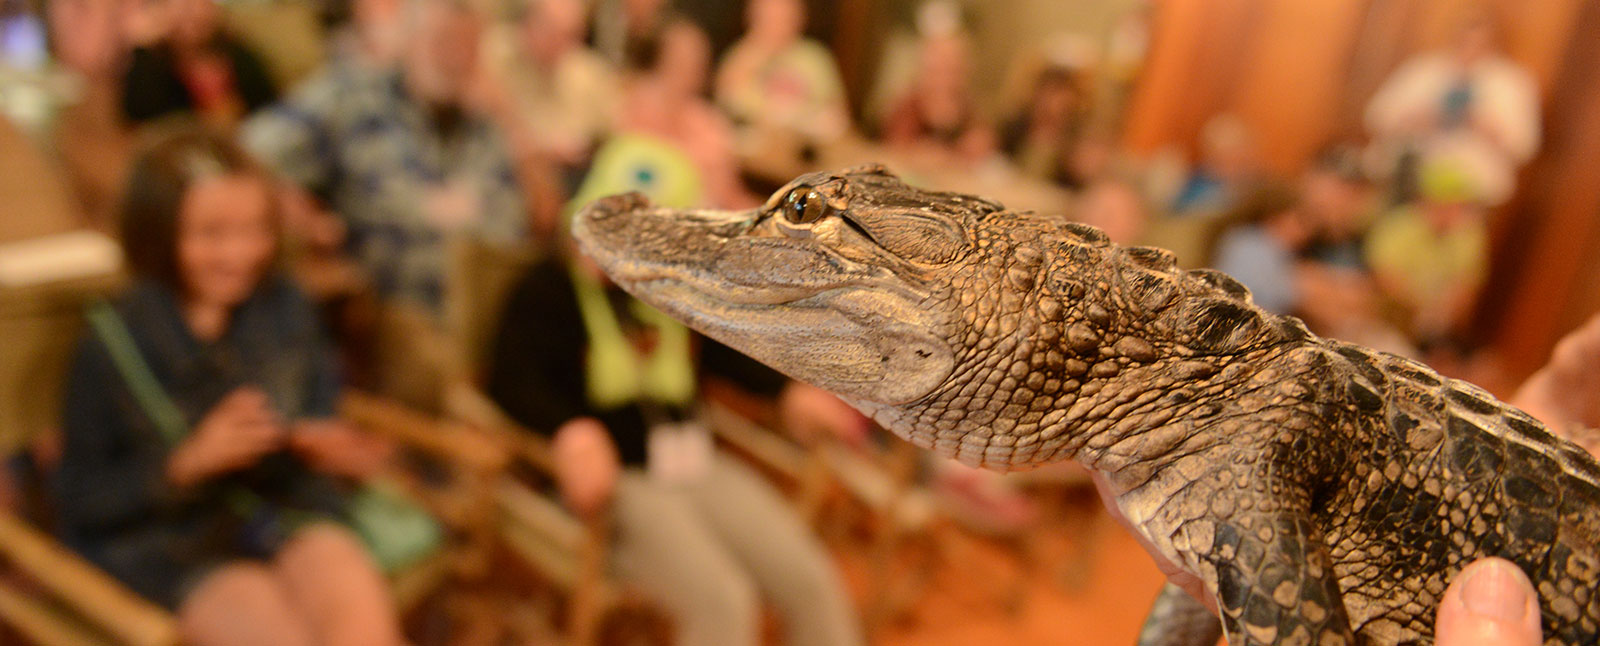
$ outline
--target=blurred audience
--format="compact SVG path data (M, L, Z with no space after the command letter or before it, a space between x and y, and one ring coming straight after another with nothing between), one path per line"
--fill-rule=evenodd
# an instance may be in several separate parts
M1213 216L1228 213L1236 207L1241 199L1247 196L1261 176L1258 154L1254 135L1246 124L1236 115L1224 114L1214 117L1206 123L1201 134L1201 158L1180 187L1170 208L1176 216L1194 215Z
M1488 270L1488 229L1481 190L1471 172L1445 160L1432 159L1420 169L1418 201L1398 206L1378 219L1365 241L1366 260L1384 297L1396 305L1402 327L1435 362L1465 353L1464 339L1465 326Z
M762 602L773 605L787 645L854 645L864 638L829 554L769 483L715 446L692 412L705 401L750 405L805 444L825 437L860 443L871 424L831 394L787 380L630 298L573 249L557 214L609 194L640 190L661 206L743 208L761 203L745 185L838 159L894 160L910 180L930 184L971 178L1004 202L1061 205L1117 242L1176 248L1185 267L1209 263L1241 280L1264 309L1303 317L1315 332L1450 366L1468 351L1465 330L1488 271L1487 211L1504 201L1540 142L1539 94L1531 75L1498 51L1495 25L1476 13L1446 50L1418 55L1394 72L1365 108L1370 144L1332 146L1297 176L1269 173L1248 123L1235 114L1217 114L1201 129L1197 161L1170 141L1171 159L1135 159L1122 147L1121 112L1149 46L1151 9L1138 1L1100 39L1079 36L1085 58L1053 57L1029 81L1026 102L996 131L986 117L992 102L974 92L974 52L959 3L931 0L917 10L915 39L883 45L885 64L869 107L882 143L859 140L840 68L828 46L807 37L805 0L747 0L745 34L724 54L708 96L714 50L704 31L663 0L512 0L504 24L489 32L477 0L329 0L331 60L281 100L258 55L227 29L219 0L0 0L0 72L57 66L73 78L39 124L94 226L121 233L134 284L105 309L75 353L63 420L65 448L54 482L64 540L138 593L176 612L187 644L403 644L394 609L369 551L335 521L349 518L346 492L389 458L385 446L331 419L344 380L431 409L465 360L447 334L448 291L463 239L547 251L515 286L496 330L486 389L515 420L552 440L560 499L579 516L611 518L613 572L676 615L677 644L755 644L764 641ZM1514 400L1558 430L1597 450L1600 317L1567 336ZM1026 528L1039 514L1014 481L935 460L933 487L945 513L982 519L989 527ZM328 343L315 321L318 310L340 322L339 345ZM0 510L17 504L19 493L0 468ZM130 164L135 139L148 135L156 143ZM789 163L767 178L763 155ZM364 359L336 369L336 351Z
M532 150L561 166L570 186L585 167L595 146L609 131L616 120L620 92L618 74L607 61L584 44L588 18L585 0L529 0L515 23L516 38L495 63L506 84L516 119L526 125Z
M514 161L501 142L500 129L471 100L478 69L479 17L464 5L453 0L408 0L410 46L399 69L379 72L333 67L297 90L291 97L246 124L242 138L280 175L324 202L348 229L347 247L368 273L380 296L437 314L443 298L444 245L452 235L474 235L511 244L522 240L528 228L528 213Z
M1079 197L1076 214L1080 221L1100 228L1113 242L1123 245L1141 244L1145 236L1150 218L1142 197L1136 188L1127 182L1110 178L1095 182L1083 190Z
M273 102L279 93L259 56L223 28L221 8L215 0L156 0L141 7L162 30L157 40L134 47L122 81L122 110L129 123L138 124L177 114L190 114L211 125L228 131L247 115Z
M598 51L617 66L628 65L629 51L639 46L639 43L662 29L673 17L670 0L595 0L593 40Z
M120 0L54 0L47 5L53 57L75 80L80 92L57 113L50 139L65 170L65 175L91 225L104 230L115 228L117 201L123 188L125 172L133 151L133 137L127 130L121 111L122 65L125 61L124 36L121 29L122 9Z
M972 70L971 43L968 37L954 25L945 29L923 33L919 35L917 66L912 82L891 104L881 126L881 137L889 146L933 157L938 161L968 165L988 160L996 150L996 136L980 114L970 86Z
M778 612L788 645L847 646L864 642L846 590L822 546L775 489L744 464L714 448L709 432L689 416L703 372L780 402L792 428L819 427L847 435L859 435L867 422L836 398L813 387L793 383L729 349L704 341L696 370L696 339L679 323L633 299L609 281L592 260L548 258L533 267L510 296L494 345L488 392L521 424L552 436L559 488L569 507L587 516L607 505L618 532L611 557L616 574L653 597L675 616L678 645L761 644L761 601L769 601Z
M1366 108L1366 124L1372 135L1374 160L1382 174L1393 179L1397 201L1408 201L1416 190L1416 173L1429 158L1448 158L1472 174L1487 205L1501 204L1513 190L1517 168L1532 158L1539 145L1541 125L1538 86L1526 70L1504 56L1498 49L1496 25L1484 14L1474 16L1462 26L1452 46L1446 51L1424 53L1403 64L1381 87Z
M242 134L250 148L290 184L285 200L291 207L290 228L300 234L307 255L350 259L330 264L353 269L360 279L341 279L316 291L330 298L343 290L371 288L383 307L371 329L351 336L374 345L370 352L379 391L429 406L443 389L437 381L453 362L442 329L447 269L452 239L468 237L504 245L524 244L534 223L529 201L539 195L527 169L507 149L501 123L508 119L478 100L483 78L479 58L480 17L458 0L407 0L407 49L399 67L391 71L335 65L304 84L292 96L248 122ZM328 271L338 277L350 272Z
M340 381L309 301L273 268L280 230L269 181L233 144L215 136L185 132L165 137L135 161L123 210L124 245L135 282L95 323L73 360L63 411L64 444L55 499L65 541L138 593L176 612L185 642L205 646L229 644L402 644L398 623L381 574L354 534L334 523L345 513L343 495L334 480L370 476L385 457L382 447L333 419Z
M1001 136L1002 149L1023 174L1038 179L1058 182L1072 188L1083 187L1085 178L1077 174L1072 156L1079 152L1078 142L1083 135L1091 105L1082 82L1071 69L1058 65L1049 65L1040 72L1032 85L1033 91L1020 113L1007 122Z
M830 50L820 42L804 37L806 10L804 0L751 0L747 7L748 30L725 55L716 76L715 91L717 103L740 125L758 133L773 131L798 136L810 141L830 141L844 134L850 126L844 85Z
M1261 188L1245 199L1233 213L1227 215L1212 255L1213 266L1237 279L1250 289L1255 304L1273 313L1288 314L1296 311L1302 298L1296 280L1296 260L1313 233L1312 223L1299 207L1296 196L1290 188L1270 186Z
M405 0L329 0L331 29L329 34L331 64L363 66L375 69L385 69L397 63L405 47Z
M619 132L650 136L664 141L686 154L698 170L707 204L724 207L749 207L760 202L743 184L739 171L732 125L704 96L710 64L710 45L704 33L692 23L674 18L658 32L638 40L631 49L617 128Z

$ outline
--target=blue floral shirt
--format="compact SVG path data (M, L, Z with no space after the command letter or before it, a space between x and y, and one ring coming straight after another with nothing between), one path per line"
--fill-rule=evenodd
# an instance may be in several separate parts
M527 211L509 152L498 129L484 118L466 112L446 135L426 107L409 95L400 75L337 64L308 81L283 102L258 114L243 126L244 144L280 175L312 191L346 222L349 233L347 245L384 299L414 304L437 315L441 309L449 240L461 235L503 244L517 243L527 236Z

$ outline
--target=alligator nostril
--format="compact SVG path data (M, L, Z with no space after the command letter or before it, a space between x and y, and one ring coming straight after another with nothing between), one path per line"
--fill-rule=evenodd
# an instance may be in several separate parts
M646 196L637 192L606 196L595 201L582 210L582 217L588 219L597 221L640 210L651 208L652 204Z

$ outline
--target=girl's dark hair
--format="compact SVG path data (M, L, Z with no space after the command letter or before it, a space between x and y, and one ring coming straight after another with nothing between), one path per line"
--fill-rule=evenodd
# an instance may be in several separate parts
M266 174L239 146L229 139L197 127L185 127L167 130L155 135L135 158L126 181L119 222L122 245L127 265L133 275L157 281L181 290L184 286L177 254L178 224L186 194L195 184L212 177L246 174L261 178L265 186Z

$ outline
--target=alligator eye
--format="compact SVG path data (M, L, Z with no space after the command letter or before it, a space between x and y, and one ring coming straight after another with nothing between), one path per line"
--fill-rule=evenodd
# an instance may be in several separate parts
M797 224L810 224L827 216L833 210L827 203L826 198L813 188L806 186L799 186L792 190L785 198L782 210L786 218L791 222Z

